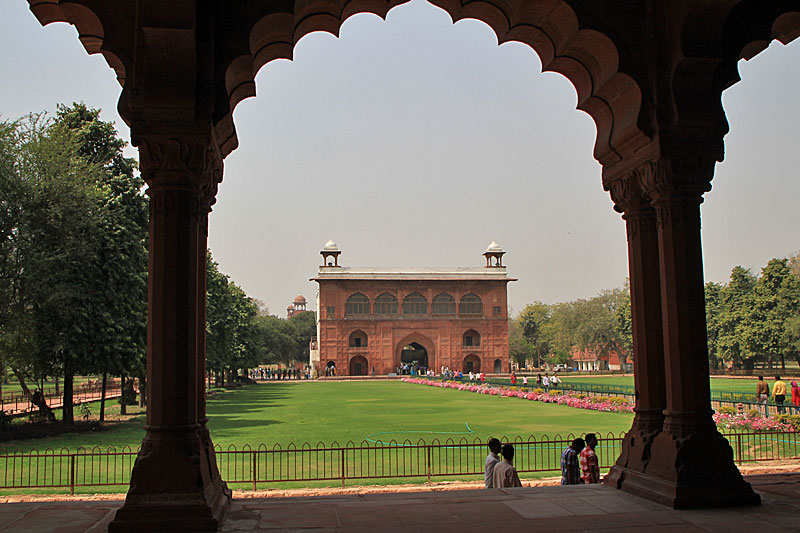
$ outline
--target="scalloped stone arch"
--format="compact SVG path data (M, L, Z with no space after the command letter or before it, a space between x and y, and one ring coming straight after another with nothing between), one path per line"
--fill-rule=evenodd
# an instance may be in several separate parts
M676 134L706 138L706 148L713 150L718 161L722 161L724 156L723 138L729 128L721 98L722 92L739 81L738 63L739 59L750 59L765 49L774 38L786 45L800 35L800 11L779 5L773 5L773 11L765 16L765 7L764 3L732 2L724 2L698 9L684 26L681 42L681 52L684 57L675 67L672 83L672 89L675 100L675 112ZM698 98L705 94L707 99Z
M619 71L619 56L616 47L609 37L595 30L580 28L576 14L564 0L536 0L527 3L524 12L501 1L428 0L434 5L446 11L454 22L469 18L484 22L495 32L499 44L516 40L531 47L540 57L543 71L557 72L565 76L575 87L578 102L577 108L592 116L597 128L594 156L602 165L613 164L651 141L637 125L642 99L641 90L632 77ZM241 100L256 95L254 77L262 66L275 59L292 59L293 47L303 36L316 31L324 31L338 36L340 27L348 17L360 13L372 13L384 19L390 8L403 4L407 0L339 0L317 1L296 2L294 13L272 13L255 22L249 33L249 53L233 58L225 70L224 80L229 99L230 113L218 121L218 139L223 139L223 153L227 153L238 145L230 115Z
M106 62L115 72L118 82L123 86L126 78L126 67L123 58L125 54L105 39L106 32L99 16L88 7L78 3L70 2L60 2L56 0L39 0L30 4L30 10L43 26L57 22L64 22L75 26L80 41L89 55L100 53Z

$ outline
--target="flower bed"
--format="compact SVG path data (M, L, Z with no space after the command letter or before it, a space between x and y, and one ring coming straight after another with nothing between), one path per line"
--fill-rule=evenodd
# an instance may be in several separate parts
M467 384L448 381L434 381L418 378L403 378L404 382L465 391L495 396L514 397L534 401L564 405L571 407L607 412L633 413L633 404L623 398L613 397L609 398L601 397L591 397L552 390L545 392L540 389L529 392L525 390L520 390L515 387L502 387L485 385Z
M775 431L794 432L795 428L792 425L783 423L777 418L770 418L762 416L759 414L754 415L750 414L732 414L717 412L712 417L719 428L739 430L764 431Z
M403 378L404 382L465 391L495 396L511 397L556 404L577 408L609 412L628 413L633 412L634 404L628 400L620 397L602 397L551 390L546 392L541 389L535 389L531 392L513 387L503 387L486 385L468 384L450 381L433 381L428 379L414 378ZM784 422L778 418L766 418L756 413L740 414L734 414L727 412L718 412L713 415L713 419L719 428L723 429L761 431L778 431L793 432L797 430L790 424Z

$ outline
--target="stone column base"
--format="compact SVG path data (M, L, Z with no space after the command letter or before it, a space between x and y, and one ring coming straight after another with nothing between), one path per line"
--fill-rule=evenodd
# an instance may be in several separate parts
M148 433L131 474L131 486L123 506L109 525L109 532L178 531L217 531L231 502L231 492L220 477L215 465L211 465L205 447L198 436L196 427L191 427L186 430L187 435L182 432L176 432L184 438L175 438L174 433L146 426Z
M632 494L678 509L692 509L718 507L732 507L761 505L761 498L743 478L733 461L733 452L726 439L719 435L690 436L685 438L677 438L663 431L654 440L651 447L650 459L643 472L618 465L614 466L610 474L603 479L605 483Z
M125 504L117 512L108 529L109 533L130 532L219 531L223 518L231 503L231 494L223 482L213 484L202 495L190 494L169 494L153 495L147 498L127 498Z

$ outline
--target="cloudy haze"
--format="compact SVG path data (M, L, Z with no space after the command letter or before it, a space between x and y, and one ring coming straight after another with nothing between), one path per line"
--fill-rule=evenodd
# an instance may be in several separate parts
M343 251L340 263L345 266L481 266L484 248L494 239L505 249L509 275L520 279L510 287L510 304L516 312L533 300L552 302L591 297L600 290L621 286L627 274L625 227L601 186L600 167L592 156L595 128L590 116L576 110L576 93L569 82L559 74L542 73L538 56L524 44L508 43L498 47L495 35L484 23L470 20L453 24L446 13L420 0L392 9L385 22L374 15L355 15L343 25L339 39L321 32L304 37L295 48L294 61L275 61L262 68L257 77L258 97L241 102L234 114L241 146L227 158L225 176L210 222L210 247L221 268L252 296L264 301L272 313L280 315L298 292L313 302L317 285L309 282L321 260L318 250L332 237ZM725 281L734 264L759 269L767 260L800 250L800 186L795 125L800 114L800 46L776 44L740 68L743 80L723 94L732 132L726 137L726 162L720 166L702 209L706 280ZM115 110L120 88L101 56L87 56L73 27L57 23L42 29L22 0L6 1L0 21L0 116L10 118L80 100L103 109L102 118L114 121L125 139L130 134Z

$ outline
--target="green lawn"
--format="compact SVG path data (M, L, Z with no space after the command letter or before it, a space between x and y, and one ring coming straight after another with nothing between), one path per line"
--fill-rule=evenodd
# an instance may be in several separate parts
M223 451L232 445L240 450L246 447L271 450L274 446L303 448L303 443L348 446L375 445L374 441L444 444L442 448L434 449L429 462L439 474L435 479L465 479L447 474L455 465L469 463L469 470L477 472L466 479L477 479L485 454L484 443L492 436L515 439L567 437L571 433L595 432L619 434L630 427L632 414L603 413L511 398L499 397L393 382L298 382L261 384L213 395L208 400L209 426L213 440ZM372 480L348 480L347 485L422 482L426 477L415 477L410 473L424 471L426 461L425 452L398 448L396 453L383 453L380 458L370 451L349 451L346 468L350 477L364 475L363 468L371 468ZM89 434L69 434L51 438L4 443L0 451L56 450L114 446L118 451L127 446L135 449L143 439L143 414L105 430ZM284 487L338 485L337 475L342 467L340 452L334 452L325 459L320 472L312 472L320 454L273 456L259 456L259 471L280 480L280 472L298 472L295 460L306 461L299 469L307 477L331 476L331 481L273 482L260 487ZM116 463L105 463L106 459L80 460L79 475L98 482L127 480L132 458ZM528 473L527 477L553 476L558 467L558 457L564 443L544 448L539 445L519 448L519 464L546 466L547 472ZM251 456L218 454L218 462L224 479L251 479ZM49 473L42 474L47 483L68 484L68 466L64 459L54 458ZM119 492L124 485L76 488L76 492ZM449 438L455 443L479 441L480 445L466 452L447 445ZM0 493L64 492L59 489L8 489ZM396 473L399 465L407 465L409 474L390 479L382 476L391 471ZM17 472L26 472L28 459L19 458L13 464ZM9 473L12 463L0 464L0 477ZM608 449L609 456L619 453ZM233 485L242 489L250 485Z
M208 400L209 428L214 442L224 448L231 444L239 448L246 444L255 447L262 443L268 446L310 443L345 444L350 440L357 445L371 435L372 440L426 442L477 438L485 441L491 436L551 437L583 432L620 433L630 428L632 415L590 411L511 398L505 398L403 383L398 381L382 382L297 382L260 384L211 396ZM144 414L109 429L89 434L69 434L51 438L0 443L0 450L65 449L94 446L135 447L142 443Z

